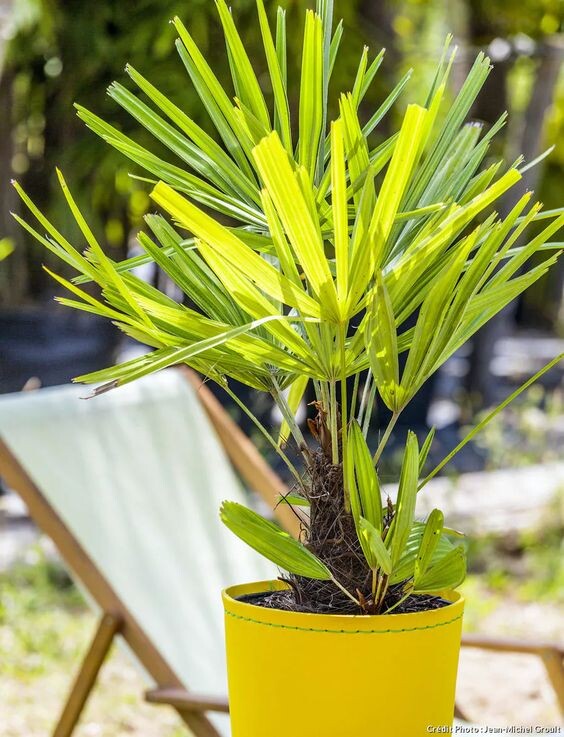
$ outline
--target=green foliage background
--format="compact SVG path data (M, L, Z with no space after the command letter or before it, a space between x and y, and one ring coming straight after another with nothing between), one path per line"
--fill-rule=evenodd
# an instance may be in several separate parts
M145 187L129 177L130 163L86 130L74 113L75 100L132 135L143 145L155 146L149 135L103 93L112 80L124 81L124 61L129 61L203 126L210 125L174 48L174 31L167 21L177 14L184 20L221 79L228 79L228 67L223 40L213 1L145 0L126 3L108 0L93 3L82 0L14 0L12 39L8 42L0 86L0 102L7 113L0 122L0 134L4 140L0 155L4 175L0 187L0 237L12 237L19 248L0 269L0 304L17 304L43 294L51 286L40 268L44 255L15 228L7 213L15 204L7 182L12 175L18 178L44 212L71 228L56 193L55 163L63 169L88 219L116 257L124 254L128 236L138 228L149 205ZM344 18L346 30L333 83L336 90L353 75L364 42L374 50L387 46L387 59L365 101L370 109L409 67L414 67L413 89L428 82L446 33L451 30L471 54L477 45L487 45L496 37L513 39L520 34L539 40L561 33L564 14L561 0L528 0L518 3L508 0L336 0L336 16ZM514 122L507 135L518 135L520 120L534 82L536 61L526 56L511 62L507 100ZM260 71L267 69L262 53L253 0L232 0L244 41ZM558 203L564 184L564 146L557 147L546 167L539 193L548 208ZM546 125L545 140L564 141L564 83L561 76L554 105ZM304 8L313 6L312 0L269 0L266 5L272 16L278 3L287 9L289 28L302 21ZM289 63L298 68L301 51L301 33L289 37ZM543 285L528 298L533 303L542 296Z
M8 48L4 69L4 97L11 111L11 120L4 120L5 132L14 143L10 158L11 176L17 177L45 212L72 229L73 225L56 195L56 164L67 174L89 221L105 230L105 241L116 257L124 253L128 232L141 227L141 219L149 207L146 187L130 179L131 163L88 131L76 116L72 103L79 102L155 151L154 139L103 93L112 80L125 81L124 66L127 60L209 131L209 120L174 49L175 32L168 21L177 14L184 20L221 80L229 76L223 36L213 1L193 0L189 2L142 0L131 4L107 0L95 3L73 0L69 4L54 0L19 0L15 11L17 31ZM50 286L39 268L45 255L13 231L26 256L9 264L16 278L5 285L4 302L17 302L30 293L36 295ZM366 35L360 31L357 12L358 0L351 0L337 10L348 26L342 49L343 62L335 74L335 83L354 74ZM253 0L236 0L234 4L245 44L257 60L258 73L266 70ZM269 4L273 12L279 3L287 9L289 23L300 23L308 0L288 0ZM301 52L301 33L289 38L289 63L298 69ZM8 189L8 176L1 189ZM373 100L379 86L370 94Z

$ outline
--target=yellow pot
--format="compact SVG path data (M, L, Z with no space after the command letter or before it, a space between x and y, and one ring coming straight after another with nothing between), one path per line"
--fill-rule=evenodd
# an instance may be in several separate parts
M431 733L429 727L452 726L456 678L464 601L456 591L444 595L453 603L440 609L410 614L359 616L308 614L269 609L239 601L239 597L285 587L279 582L259 582L231 587L223 592L232 737L419 737Z

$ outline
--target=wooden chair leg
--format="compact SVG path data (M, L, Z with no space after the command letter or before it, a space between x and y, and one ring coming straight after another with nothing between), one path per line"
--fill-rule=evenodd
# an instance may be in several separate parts
M561 713L564 718L564 661L562 653L553 648L548 648L540 651L539 654L545 667L547 674L556 694Z
M455 703L454 715L456 719L466 722L470 721L468 717L459 707L457 703Z
M70 737L75 729L87 700L95 683L99 671L108 653L114 638L121 626L121 618L108 614L104 614L100 621L96 632L73 685L62 713L53 733L53 737Z

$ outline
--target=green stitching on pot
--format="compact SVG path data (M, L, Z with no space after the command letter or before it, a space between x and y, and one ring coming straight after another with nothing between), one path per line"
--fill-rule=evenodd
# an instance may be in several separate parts
M333 634L386 634L410 632L420 631L434 629L452 624L462 618L462 613L453 619L443 622L417 627L395 629L375 630L347 630L312 628L266 622L235 614L227 610L226 615L236 619L274 628L308 632L313 632Z

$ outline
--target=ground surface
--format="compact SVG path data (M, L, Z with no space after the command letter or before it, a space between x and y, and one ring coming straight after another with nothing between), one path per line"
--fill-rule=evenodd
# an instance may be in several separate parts
M17 565L11 572L0 574L0 734L4 737L44 737L52 732L53 723L96 625L96 618L85 606L74 587L68 587L68 582L57 566L46 562L41 553L35 549L26 554L27 562L32 563L34 555L40 556L34 567ZM121 737L127 735L142 737L184 737L188 734L172 710L144 704L140 698L146 686L137 669L121 649L115 646L102 671L98 686L87 706L76 737Z
M470 721L488 725L502 726L523 724L528 725L556 725L561 721L555 695L551 688L540 659L529 655L499 654L469 649L462 651L457 691L459 706ZM489 595L482 589L485 598L477 605L469 599L465 627L466 631L478 631L482 634L494 635L525 640L535 638L563 643L564 606L550 603L530 603ZM470 579L468 596L475 594L477 588ZM489 614L482 613L487 607Z

